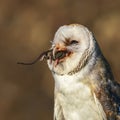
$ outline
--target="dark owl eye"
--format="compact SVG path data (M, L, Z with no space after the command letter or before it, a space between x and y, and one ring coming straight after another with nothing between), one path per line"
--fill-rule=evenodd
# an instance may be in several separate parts
M70 43L70 45L77 44L79 42L76 40L71 40Z

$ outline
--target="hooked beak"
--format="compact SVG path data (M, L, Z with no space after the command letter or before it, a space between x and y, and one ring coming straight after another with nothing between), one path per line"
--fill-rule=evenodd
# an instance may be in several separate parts
M53 61L55 59L55 55L57 50L56 47L55 47L52 52L53 57Z

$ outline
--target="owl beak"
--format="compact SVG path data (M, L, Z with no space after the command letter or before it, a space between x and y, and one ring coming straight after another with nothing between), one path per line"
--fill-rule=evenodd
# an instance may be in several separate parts
M54 48L52 54L53 52L53 60L55 60L55 55L57 50L56 47Z

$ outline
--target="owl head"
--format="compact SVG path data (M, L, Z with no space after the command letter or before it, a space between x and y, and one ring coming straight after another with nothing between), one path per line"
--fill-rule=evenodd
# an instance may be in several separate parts
M90 64L94 63L96 60L96 56L101 55L101 52L97 43L93 36L92 32L89 31L85 26L78 24L72 24L68 25L65 25L59 28L56 33L52 42L52 47L48 50L39 55L38 58L33 61L29 63L22 62L18 62L18 64L29 65L31 65L35 63L39 60L42 61L43 59L47 59L47 62L49 67L52 72L58 75L62 75L66 74L71 75L79 72L82 70L90 63L89 66L94 66Z
M81 25L77 24L72 24L70 25L65 25L59 28L56 33L52 42L52 48L51 46L52 54L52 59L48 59L47 62L49 67L52 72L59 75L70 74L80 71L86 65L88 61L88 59L90 59L95 50L96 41L95 41L92 33L85 27Z

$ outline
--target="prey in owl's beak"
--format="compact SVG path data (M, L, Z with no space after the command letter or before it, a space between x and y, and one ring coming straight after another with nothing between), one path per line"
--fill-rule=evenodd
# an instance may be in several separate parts
M57 65L65 59L65 56L66 58L69 53L67 50L63 50L55 51L53 49L53 56L52 60L54 61L54 66L56 66Z
M69 55L71 53L66 50L60 50L58 51L54 49L50 49L50 50L45 51L38 56L34 61L30 62L18 62L17 64L27 65L31 65L36 63L37 61L50 60L51 62L54 61L54 65L56 66L58 64L63 61L63 59Z
M51 49L46 51L45 51L39 55L36 59L31 62L18 62L17 64L27 65L31 65L34 64L39 61L44 61L42 60L46 59L44 60L51 59L52 55L52 51L54 50Z

